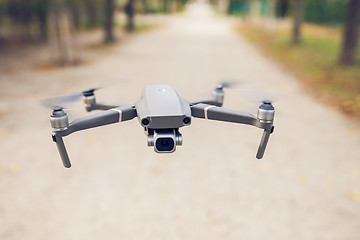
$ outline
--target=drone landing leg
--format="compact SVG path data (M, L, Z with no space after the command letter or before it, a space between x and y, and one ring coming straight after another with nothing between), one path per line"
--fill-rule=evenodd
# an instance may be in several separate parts
M65 145L61 136L56 136L58 135L54 134L51 136L53 137L53 141L56 143L58 150L59 153L62 161L65 168L70 168L71 166L71 164L66 150Z
M53 130L53 140L56 144L63 163L64 167L68 168L71 167L71 164L62 138L75 132L83 130L97 127L130 120L136 117L137 115L136 109L131 106L124 106L119 107L115 108L75 120L66 126L62 126L62 128ZM52 121L56 121L56 118L53 117Z
M266 146L270 135L273 131L273 121L261 121L256 117L251 114L223 108L205 104L196 104L198 105L191 106L192 116L199 118L229 122L244 124L251 125L259 128L264 129L264 131L258 150L256 157L260 159L263 157Z
M268 142L270 135L273 131L274 127L272 126L270 130L269 129L265 129L263 133L262 137L258 150L256 157L258 159L262 159Z

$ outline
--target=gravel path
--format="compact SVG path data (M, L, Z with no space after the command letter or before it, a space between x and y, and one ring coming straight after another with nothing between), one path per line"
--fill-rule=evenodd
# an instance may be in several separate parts
M163 27L127 38L104 52L97 60L82 66L64 69L18 71L0 75L0 239L42 240L73 239L210 239L343 240L360 240L360 133L359 126L318 102L303 90L300 84L280 66L261 56L258 51L233 31L231 21L212 14L207 6L193 3L184 14L169 18ZM48 118L50 111L37 107L36 101L42 98L70 93L106 83L114 86L100 91L96 98L103 101L133 103L139 98L142 87L150 83L166 83L172 85L181 96L190 100L206 96L218 81L226 78L247 80L240 88L277 93L275 128L263 160L256 160L255 155L262 131L252 127L193 119L192 126L182 129L184 141L174 154L160 155L146 146L146 138L137 120L120 124L77 133L65 139L73 166L70 170L63 168L55 146L51 140ZM258 104L241 97L237 90L227 90L224 107L256 113ZM75 103L68 112L70 119L86 115L81 103Z

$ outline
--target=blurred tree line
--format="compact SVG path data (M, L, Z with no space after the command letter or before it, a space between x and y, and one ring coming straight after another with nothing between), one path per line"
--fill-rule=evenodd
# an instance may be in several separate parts
M343 65L347 65L355 63L358 43L358 35L360 16L360 0L210 0L211 3L219 7L225 8L228 14L236 15L240 15L245 18L250 15L254 15L261 16L272 16L276 18L282 18L289 17L293 18L292 39L292 43L296 45L301 44L301 28L302 22L305 22L324 25L343 26L343 31L342 50L339 57L339 63Z
M71 23L76 30L85 29L102 26L105 28L110 28L106 24L112 21L116 10L124 12L132 18L135 12L146 13L168 13L181 10L188 0L0 0L0 38L6 35L17 36L28 39L47 39L49 32L49 26L50 16L55 13L65 11L70 17ZM132 31L134 27L130 26L127 30Z
M344 22L346 15L346 7L349 1L345 0L304 0L303 2L304 14L303 18L305 22L328 25L341 24ZM229 0L227 11L230 14L234 14L245 15L250 13L250 9L256 5L258 6L261 15L266 16L271 10L271 5L275 4L274 12L275 16L281 18L292 16L294 12L294 7L297 1L291 0L246 0ZM210 0L214 2L219 0Z
M76 62L76 48L73 37L74 32L99 27L103 28L104 32L104 42L109 43L115 40L114 33L116 12L123 12L126 16L125 30L132 33L135 29L135 13L169 13L181 10L185 5L188 0L0 0L0 46L7 43L19 43L33 41L48 41L53 43L55 50L57 62L61 64L71 64Z

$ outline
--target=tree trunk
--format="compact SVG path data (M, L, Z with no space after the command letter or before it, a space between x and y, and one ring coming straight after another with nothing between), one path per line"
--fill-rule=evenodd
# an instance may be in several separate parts
M126 30L126 31L131 32L133 32L135 29L134 19L135 11L134 7L135 3L135 0L128 0L128 1L125 7L125 12L127 17Z
M47 40L48 36L48 23L47 19L48 17L46 12L40 12L38 15L39 20L40 36L42 40Z
M105 43L107 43L114 42L115 38L114 37L113 29L114 23L115 3L114 0L106 0L105 11L105 22L104 26L105 32Z
M280 18L285 18L288 11L288 7L289 3L287 0L278 0L276 6L276 16Z
M71 5L71 10L73 19L73 23L76 30L79 30L80 28L80 7L78 3L79 2L73 2Z
M301 28L303 17L303 5L304 1L302 0L295 0L294 18L293 29L292 42L294 45L298 45L300 43L301 37Z
M344 28L342 51L340 55L340 64L345 65L349 65L355 63L357 44L358 46L358 26L360 15L360 1L358 0L351 0L348 4L348 6L345 25Z
M169 10L168 4L168 0L163 0L163 11L164 13L168 13L168 8Z
M49 25L50 33L50 39L51 45L57 50L51 51L55 56L55 60L56 64L61 65L69 65L76 64L79 60L76 56L76 50L75 43L73 37L73 31L72 23L69 11L61 8L56 8L51 11L49 18L50 20Z
M90 0L92 1L87 0L86 2L85 0L86 6L87 15L88 17L88 21L89 27L93 27L97 26L98 22L97 7L98 7L96 1ZM105 19L107 16L107 9L109 2L110 1L106 0L105 13Z
M142 0L143 9L144 13L149 13L150 12L149 3L148 5L148 0Z

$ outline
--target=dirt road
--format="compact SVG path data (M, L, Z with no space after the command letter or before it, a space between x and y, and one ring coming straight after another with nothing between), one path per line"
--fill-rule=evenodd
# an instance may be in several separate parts
M233 31L231 21L213 15L207 6L193 3L184 14L170 18L163 27L121 41L94 61L82 66L64 69L19 71L0 75L0 239L42 240L73 239L210 239L343 240L360 240L360 127L317 101L303 90L300 84L280 66L261 56L257 50ZM218 81L225 78L246 80L240 88L277 92L275 128L263 160L256 160L255 155L262 131L251 127L193 119L192 126L182 129L184 141L174 154L160 156L146 146L146 138L137 120L78 133L64 139L74 167L67 169L63 168L55 146L51 140L49 117L50 111L37 106L35 101L46 97L67 94L107 83L116 85L99 91L97 98L102 101L133 103L139 98L142 87L150 83L166 83L172 85L181 96L190 100L206 96ZM241 97L235 89L226 92L225 107L256 113L258 104ZM68 112L71 119L88 114L84 111L82 103L73 105Z

